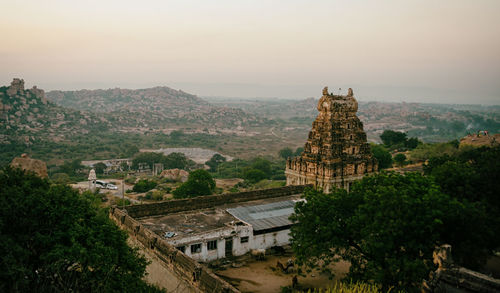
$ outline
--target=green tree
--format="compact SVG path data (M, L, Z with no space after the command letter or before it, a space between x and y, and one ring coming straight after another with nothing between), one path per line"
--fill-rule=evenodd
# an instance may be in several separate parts
M93 167L95 170L96 174L100 174L101 175L103 174L105 169L107 168L106 164L105 164L101 162L94 164Z
M403 166L406 160L407 159L405 154L399 153L394 156L394 160L398 165L399 166Z
M463 265L473 269L480 268L484 263L487 257L500 247L500 202L498 194L500 187L500 147L491 148L483 147L463 150L452 156L446 155L429 159L429 163L423 166L425 174L431 175L440 186L442 191L466 204L473 205L482 211L479 218L470 217L465 223L470 223L473 233L458 232L453 234L457 239L455 242L460 244L453 247L454 259ZM481 227L480 233L473 227ZM475 251L472 256L469 251Z
M342 189L336 189L329 195L310 189L305 191L304 196L307 201L297 203L291 219L295 224L291 229L291 243L299 263L311 268L319 266L326 269L331 262L342 260L348 261L351 265L347 278L355 280L382 283L384 292L393 286L395 290L417 291L422 279L426 278L432 267L432 255L435 245L446 243L457 244L446 238L450 235L445 231L457 231L469 216L477 217L478 211L469 205L465 205L441 192L438 186L432 180L417 173L411 173L404 175L383 172L372 176L364 177L360 182L356 182L349 193ZM458 233L468 233L464 230Z
M59 167L61 172L64 173L68 174L70 176L74 176L77 174L78 170L85 168L81 163L81 160L74 160L70 162L65 162L64 164Z
M371 144L371 148L373 155L377 160L378 162L379 169L384 169L388 168L392 166L392 157L388 150L384 147L381 145L375 144Z
M258 169L254 169L250 168L244 172L243 178L248 181L252 183L255 183L267 178L266 174L260 170Z
M302 147L298 147L295 152L294 155L296 156L300 156L304 150L304 148Z
M139 153L139 148L135 145L126 144L124 147L123 156L126 157L131 157L137 153Z
M226 158L220 154L216 153L211 158L211 159L204 163L208 166L209 166L211 172L216 172L217 170L217 168L221 163L226 162Z
M291 148L287 147L284 148L279 151L279 156L282 158L286 160L288 158L293 156L294 154L293 150Z
M68 292L153 292L158 290L145 284L142 279L148 261L126 243L127 234L119 229L109 218L106 210L98 208L100 201L91 193L80 194L75 190L65 185L51 185L47 180L39 178L32 173L27 174L18 169L3 168L0 172L0 292Z
M251 165L250 168L259 170L263 172L266 176L266 178L269 178L270 177L272 173L271 162L265 159L261 158L256 158Z
M408 139L404 142L404 146L411 150L411 149L415 149L419 144L420 142L417 137L413 137Z
M175 198L179 198L194 197L199 196L208 195L212 194L216 186L215 180L212 177L207 171L202 169L197 170L193 171L188 175L188 180L172 192Z
M187 169L187 167L194 165L194 162L186 157L184 153L173 152L175 153L170 153L169 155L162 157L163 158L159 161L164 164L164 168L168 169L172 169L176 168L181 169Z
M170 138L175 141L176 140L178 140L185 135L183 131L181 130L175 130L170 133Z
M146 192L156 187L157 185L158 184L154 181L145 179L141 179L133 186L132 190L135 192Z
M380 137L385 145L389 147L393 146L402 145L406 142L407 136L407 134L402 132L390 130L384 130L384 131L380 136Z

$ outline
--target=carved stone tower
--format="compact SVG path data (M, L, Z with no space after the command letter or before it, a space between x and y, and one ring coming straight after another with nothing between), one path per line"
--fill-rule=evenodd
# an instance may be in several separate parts
M300 157L291 158L287 160L285 173L287 178L287 185L313 184L317 188L321 188L325 192L330 192L334 186L349 190L353 181L361 179L365 174L377 171L378 165L376 159L372 157L371 151L366 139L366 134L363 129L363 124L356 115L358 104L353 95L353 91L349 88L347 96L329 94L326 86L317 107L319 114L313 124L303 151Z

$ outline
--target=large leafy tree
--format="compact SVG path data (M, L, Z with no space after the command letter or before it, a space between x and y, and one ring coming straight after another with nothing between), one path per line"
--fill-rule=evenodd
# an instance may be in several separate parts
M379 169L385 169L391 167L393 161L392 156L386 148L381 145L375 144L371 144L371 148L373 155L377 160Z
M294 214L291 218L296 224L291 228L292 246L296 254L298 262L310 268L319 266L326 270L332 261L344 260L350 262L351 266L347 277L352 279L382 284L384 291L392 287L407 291L414 291L432 268L432 253L435 246L441 243L449 243L454 237L445 231L457 231L462 223L467 221L466 217L479 218L478 212L473 206L465 205L441 192L439 187L431 179L416 173L404 175L383 172L377 175L365 177L354 185L351 192L338 188L328 195L311 189L304 193L306 201L297 203Z
M390 130L384 130L384 131L380 136L380 137L385 145L387 146L402 145L406 142L407 138L407 134L402 132Z
M500 197L498 193L500 189L500 147L491 148L483 147L463 150L454 155L447 155L431 158L424 168L425 173L435 178L436 183L440 185L442 191L466 204L473 205L482 211L480 219L469 219L466 223L472 226L481 227L481 233L458 233L454 234L460 244L454 248L455 259L464 265L471 268L478 268L483 264L488 255L491 255L492 251L500 247ZM475 253L469 253L473 248ZM479 247L475 243L481 243Z
M48 181L17 169L5 168L0 171L0 292L7 292L124 292L153 292L158 290L149 286L141 279L144 275L147 262L137 251L129 247L126 242L127 235L111 222L106 211L97 207L97 199L90 193L81 195L75 190L65 185L50 185Z
M175 198L180 198L193 197L212 194L216 186L216 184L210 173L202 169L198 169L190 173L187 181L180 186L176 190L172 191Z

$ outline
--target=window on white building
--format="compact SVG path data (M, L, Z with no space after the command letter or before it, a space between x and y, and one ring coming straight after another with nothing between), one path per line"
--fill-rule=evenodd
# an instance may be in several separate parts
M240 238L240 243L248 243L249 239L249 237L247 236L243 237Z
M200 253L201 251L201 243L199 244L192 244L191 247L191 252L192 254L196 253Z
M207 249L210 250L216 250L217 248L217 240L212 240L214 241L208 241L207 244Z

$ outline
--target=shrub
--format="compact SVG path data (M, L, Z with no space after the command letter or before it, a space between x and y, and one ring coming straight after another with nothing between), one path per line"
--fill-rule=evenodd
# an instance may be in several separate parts
M210 174L206 170L200 169L194 171L190 173L187 181L180 186L175 190L173 192L174 197L179 198L194 197L204 195L210 195L214 190L216 185L214 180Z
M154 181L149 180L145 179L141 179L143 180L140 180L134 185L133 190L135 192L146 192L156 187L157 183Z

